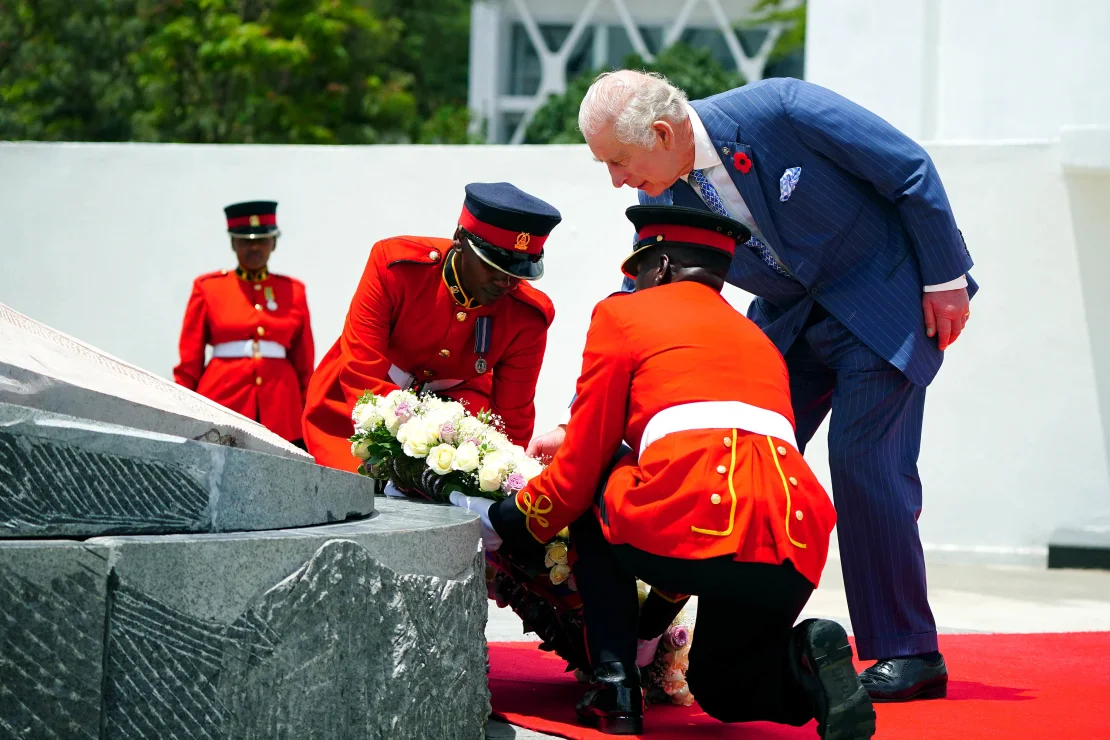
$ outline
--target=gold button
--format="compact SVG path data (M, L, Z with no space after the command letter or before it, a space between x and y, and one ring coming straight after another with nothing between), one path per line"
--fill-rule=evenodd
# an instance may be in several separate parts
M798 485L798 481L796 477L790 476L789 481L792 486L796 486Z
M221 275L226 275L228 274L228 270L226 269L222 269L221 271Z
M254 288L256 291L263 289L262 288L261 284L256 284L255 283Z
M796 519L799 521L803 520L803 513L800 509L795 512Z
M430 370L424 370L422 374L426 377L432 377L434 374L434 372Z
M254 308L256 309L254 310L261 311L262 309L262 305L260 304L255 304Z
M710 499L712 504L716 505L721 503L721 497L718 493L713 493Z
M724 446L727 448L732 446L732 441L731 437L724 437L723 442Z
M258 336L262 336L266 333L264 327L260 326L258 327L257 328L257 332Z
M256 385L260 385L263 383L263 379L260 377L256 377L255 381Z
M723 465L719 465L717 468L717 472L720 474L724 474L727 472L727 468Z
M439 353L441 357L445 357L446 358L451 356L451 353L449 349L443 348L445 349L441 349Z
M435 261L439 259L439 252L434 250L429 252L428 256L431 260Z
M785 456L787 452L786 448L783 446L777 446L777 451L780 456Z
M455 317L457 321L462 322L466 320L467 316L466 312L459 311Z

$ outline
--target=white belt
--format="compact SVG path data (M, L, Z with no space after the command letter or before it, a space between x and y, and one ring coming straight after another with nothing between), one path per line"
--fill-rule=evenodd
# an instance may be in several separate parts
M640 444L639 455L643 455L648 446L669 434L678 432L711 429L736 429L780 439L797 449L793 427L788 419L779 413L738 401L720 402L699 402L677 405L659 412L651 418L645 428Z
M283 359L287 357L286 348L277 342L266 340L245 340L221 343L213 346L213 358L243 358L258 357L272 359Z
M414 376L402 370L395 365L391 365L388 373L390 380L402 390L408 390L413 384L414 380ZM428 382L422 385L422 389L431 391L444 390L460 385L465 381L454 379L442 379Z

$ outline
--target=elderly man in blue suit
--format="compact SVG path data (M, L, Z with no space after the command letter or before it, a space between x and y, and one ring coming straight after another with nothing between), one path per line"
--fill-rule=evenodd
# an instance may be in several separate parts
M943 351L958 338L969 316L969 298L976 286L966 274L973 264L933 162L920 146L876 115L824 88L795 79L770 79L693 102L661 77L623 69L597 78L581 105L578 123L596 159L607 165L613 186L637 188L641 204L673 204L706 209L741 222L754 234L746 249L738 249L727 281L757 296L748 313L783 353L789 369L799 444L803 447L830 411L829 454L846 591L860 658L878 661L860 676L874 700L898 701L945 696L948 677L927 597L925 565L917 523L923 495L917 467L926 390L942 363ZM561 429L533 440L533 452L548 452L560 443Z

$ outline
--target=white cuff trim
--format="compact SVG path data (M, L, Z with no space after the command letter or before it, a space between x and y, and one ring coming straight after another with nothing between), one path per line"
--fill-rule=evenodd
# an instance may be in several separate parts
M965 274L955 279L941 284L933 285L927 285L923 287L923 292L938 292L958 289L968 287L968 282Z

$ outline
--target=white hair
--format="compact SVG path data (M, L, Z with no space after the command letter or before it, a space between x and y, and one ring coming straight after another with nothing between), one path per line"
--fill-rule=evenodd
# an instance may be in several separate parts
M688 119L686 93L672 85L663 75L632 70L619 70L600 74L592 84L581 103L578 119L579 128L587 139L612 124L614 136L619 142L650 150L654 147L657 138L651 124L662 120L676 125Z

